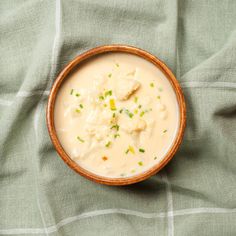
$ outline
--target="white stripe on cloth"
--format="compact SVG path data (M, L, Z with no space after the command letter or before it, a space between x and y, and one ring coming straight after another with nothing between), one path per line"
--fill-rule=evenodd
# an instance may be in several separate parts
M76 221L88 218L99 216L103 216L113 214L118 214L138 217L148 219L163 218L168 217L169 213L164 212L156 213L147 213L125 209L105 209L103 210L98 210L80 214L76 216L70 217L67 218L62 220L55 225L49 226L47 227L47 231L49 234L58 231L60 228ZM186 209L176 210L172 212L174 217L182 216L200 214L229 214L236 213L236 208L231 209L225 208L188 208L190 209ZM44 234L46 229L42 228L16 228L14 229L0 229L0 235L6 235L27 234Z
M167 211L168 223L167 221L168 229L168 236L174 236L174 224L173 207L173 199L171 185L168 179L166 172L163 171L162 175L162 179L165 184L166 184L167 200Z
M174 211L173 214L175 216L183 216L187 215L202 214L211 214L218 213L216 214L236 213L236 208L228 209L230 208L190 208L188 209L183 209Z

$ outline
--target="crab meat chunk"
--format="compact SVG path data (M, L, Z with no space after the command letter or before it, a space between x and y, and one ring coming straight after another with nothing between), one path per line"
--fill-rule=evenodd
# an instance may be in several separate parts
M117 82L116 89L116 95L118 99L122 101L122 100L126 100L139 89L141 84L137 80L131 79L121 79Z
M145 130L146 128L146 122L144 120L140 119L138 119L135 123L134 121L133 131L139 132Z
M138 133L144 131L146 129L147 125L145 121L139 118L137 119L131 119L133 120L128 119L124 120L125 119L121 120L120 124L122 129L128 133Z

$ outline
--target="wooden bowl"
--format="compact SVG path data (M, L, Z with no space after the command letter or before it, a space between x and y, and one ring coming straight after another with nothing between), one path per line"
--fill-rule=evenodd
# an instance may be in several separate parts
M69 63L59 75L52 86L50 94L48 99L47 112L46 116L48 129L50 137L54 146L56 150L60 156L69 167L74 170L81 175L91 180L102 184L111 185L127 185L139 182L145 180L159 171L170 161L178 149L182 141L186 124L186 107L184 97L182 91L178 82L175 77L171 71L163 62L153 55L141 49L134 47L126 45L106 45L104 46L97 47L85 52L78 56ZM101 54L107 52L125 52L137 55L143 58L152 63L162 71L168 79L174 90L176 94L177 99L179 106L180 115L179 124L179 128L175 139L173 143L171 148L163 159L158 163L149 169L141 173L134 176L129 177L117 178L110 178L97 175L85 169L80 166L70 158L64 150L57 136L54 123L54 108L56 97L62 83L66 78L69 73L79 64L84 61L96 55Z

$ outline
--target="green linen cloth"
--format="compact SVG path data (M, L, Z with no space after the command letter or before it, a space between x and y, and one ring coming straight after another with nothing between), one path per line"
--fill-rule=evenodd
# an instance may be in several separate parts
M66 235L70 236L105 235L162 235L174 236L205 235L223 236L236 235L236 0L212 0L183 1L171 0L132 0L126 1L106 0L0 0L0 235ZM74 57L88 49L100 45L112 43L130 44L144 49L159 57L172 69L183 88L187 104L187 128L182 146L174 158L163 171L144 182L126 187L112 187L100 185L86 180L66 166L56 153L49 138L45 121L45 111L48 93L57 74Z

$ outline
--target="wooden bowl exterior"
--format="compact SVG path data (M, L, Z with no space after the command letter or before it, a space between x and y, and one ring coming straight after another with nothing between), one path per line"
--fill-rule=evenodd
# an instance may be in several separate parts
M169 68L160 60L156 57L149 53L141 49L134 47L126 45L106 45L97 47L85 52L78 56L70 62L58 76L53 85L51 89L48 101L46 116L48 129L50 137L55 148L58 153L67 165L81 175L89 179L98 183L109 185L127 185L139 182L144 180L150 177L155 174L163 168L173 157L180 145L182 141L186 124L186 106L183 93L179 84L175 77ZM180 116L180 120L178 132L174 142L171 148L163 159L158 163L146 171L134 176L121 178L110 178L97 175L88 171L80 166L69 157L62 147L57 137L54 122L54 109L57 93L63 81L72 70L80 63L89 58L99 54L105 53L108 52L125 52L137 55L149 61L159 68L166 76L171 84L176 94L179 106Z

